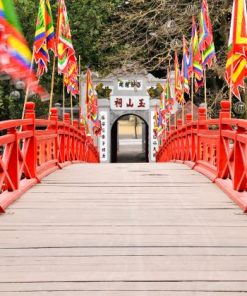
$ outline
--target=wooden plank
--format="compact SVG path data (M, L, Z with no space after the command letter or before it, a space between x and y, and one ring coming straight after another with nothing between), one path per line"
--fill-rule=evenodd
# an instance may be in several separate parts
M68 167L46 178L42 184L37 185L0 217L0 295L49 295L111 296L153 296L230 295L247 295L247 217L213 184L203 176L182 165L176 164L136 164L90 165L85 164Z

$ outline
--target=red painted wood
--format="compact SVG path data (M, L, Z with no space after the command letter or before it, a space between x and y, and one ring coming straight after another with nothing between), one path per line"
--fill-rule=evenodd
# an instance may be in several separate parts
M69 114L65 114L63 121L58 121L58 114L55 108L51 110L50 120L37 120L35 117L35 104L31 102L26 104L25 120L13 120L0 123L0 130L3 135L0 138L0 212L4 212L5 209L25 192L44 177L53 172L75 162L84 162L99 163L99 153L91 137L85 135L85 129L80 127L79 123L75 120L71 125Z
M186 122L183 126L179 121L175 131L173 127L168 133L167 139L163 139L156 157L157 162L179 161L188 165L206 176L218 185L223 190L245 211L247 211L247 120L230 119L230 103L227 101L222 101L221 106L220 119L206 120L205 108L199 108L198 120L192 122L192 118L191 114L187 114L186 118Z

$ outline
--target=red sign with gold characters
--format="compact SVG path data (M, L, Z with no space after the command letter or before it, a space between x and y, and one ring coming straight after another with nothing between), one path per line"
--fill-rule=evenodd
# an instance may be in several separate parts
M112 96L111 99L111 110L138 110L142 111L143 110L147 110L150 108L150 104L149 100L150 100L149 96L134 96L136 97L128 96Z

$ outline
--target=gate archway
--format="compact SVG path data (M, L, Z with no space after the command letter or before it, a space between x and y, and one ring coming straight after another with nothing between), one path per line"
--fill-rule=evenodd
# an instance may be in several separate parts
M149 162L149 126L146 120L142 116L135 114L125 114L118 117L113 123L111 129L111 162L113 163L120 162L124 163L135 162Z

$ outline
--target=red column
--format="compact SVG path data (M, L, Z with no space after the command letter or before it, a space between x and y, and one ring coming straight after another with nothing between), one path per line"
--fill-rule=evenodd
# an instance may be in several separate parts
M70 123L70 115L69 113L65 113L64 116L64 125L65 123L64 130L64 151L65 161L69 161L71 160L70 151L71 136Z
M217 151L217 157L218 177L224 179L228 177L228 170L225 170L225 166L228 160L228 153L226 150L224 136L223 138L222 132L227 129L230 129L228 125L223 124L222 120L231 118L230 117L230 111L231 105L229 101L222 101L221 104L220 118L219 125L219 143Z
M22 130L28 130L33 131L32 136L29 140L29 145L27 145L26 158L26 163L27 165L32 178L37 178L37 159L39 155L38 156L37 147L36 131L35 120L36 117L35 112L35 103L31 102L27 102L25 106L25 119L32 119L32 125L24 126L26 127Z
M57 108L52 108L51 111L50 117L50 121L52 121L52 123L49 127L49 129L53 131L55 135L54 147L52 149L52 153L54 154L54 158L58 160L59 163L59 141L58 126L58 112Z
M191 161L192 160L192 156L194 153L195 148L194 141L194 136L192 131L193 129L191 125L192 121L193 118L191 113L187 113L186 116L186 148L185 146L186 153L186 157L185 157L187 161Z

